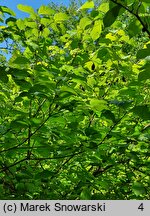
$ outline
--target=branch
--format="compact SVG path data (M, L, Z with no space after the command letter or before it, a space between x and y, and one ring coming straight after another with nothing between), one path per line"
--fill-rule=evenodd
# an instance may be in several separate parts
M144 23L139 15L133 12L133 10L131 10L127 7L119 2L117 2L114 0L109 0L116 4L120 6L130 13L136 17L143 27L144 31L148 33L146 34L148 34L150 38L150 31L148 29L146 24Z
M77 152L73 154L61 156L51 157L43 158L45 157L41 158L32 158L28 159L28 157L25 157L25 158L14 163L8 166L6 166L0 169L0 173L1 172L8 170L10 169L8 168L10 168L17 165L17 164L21 163L25 161L32 161L30 160L35 161L50 160L67 158L69 157L70 158L66 160L63 164L64 165L68 162L75 156L80 154L84 152L85 151L79 151L81 152Z
M111 132L118 124L119 123L120 123L123 118L124 118L127 113L127 110L120 119L115 123L114 124L112 127L111 126L108 132L104 137L100 143L99 142L98 146L102 144L103 144L103 143L108 136Z

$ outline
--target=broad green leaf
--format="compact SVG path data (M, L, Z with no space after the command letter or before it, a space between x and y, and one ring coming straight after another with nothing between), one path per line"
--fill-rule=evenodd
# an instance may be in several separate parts
M149 0L142 0L142 2L150 3Z
M0 66L0 80L5 83L9 82L8 81L7 72L4 70L7 68L3 67Z
M107 2L105 2L101 4L100 5L98 8L98 10L104 12L102 13L106 13L109 9L109 3Z
M113 120L111 121L116 122L115 116L114 113L113 113L109 110L104 109L102 112L101 116L103 116L108 119Z
M9 8L5 6L0 6L0 10L2 13L6 13L13 16L16 16L15 12L13 11Z
M30 14L34 14L34 9L30 6L25 5L21 4L19 4L18 3L17 8L22 11Z
M11 63L18 64L28 64L30 62L27 58L23 57L18 57Z
M145 188L143 184L138 182L136 182L132 185L132 189L134 193L134 194L138 196L146 193L146 192Z
M51 117L50 119L50 123L51 127L55 127L58 126L64 128L66 124L66 120L61 116L57 116L59 117ZM63 108L65 108L64 106Z
M19 181L16 185L16 191L17 189L18 193L21 193L26 190L26 187L24 183L19 183Z
M42 18L41 19L41 25L42 23L45 27L46 26L52 23L52 21L48 18L44 18L46 17Z
M142 69L142 73L141 71L138 76L138 80L141 81L145 80L150 79L150 62L148 62L140 69Z
M140 59L147 58L145 57L150 56L150 47L147 47L149 48L139 50L137 53L137 56L136 56L138 60Z
M17 19L16 23L18 27L20 30L24 30L26 26L24 20L20 19Z
M51 15L55 13L55 11L48 6L42 5L38 10L38 14L47 15Z
M61 88L61 92L67 92L71 93L75 95L77 94L75 90L67 86L62 86Z
M42 31L42 36L44 36L46 38L49 36L50 32L49 28L44 28L43 33Z
M27 19L25 19L24 22L24 24L30 28L37 28L37 23L34 21L30 21Z
M14 26L17 20L17 19L13 17L8 17L10 18L6 19L5 23L9 26Z
M91 194L89 189L87 188L83 188L83 189L80 195L80 200L90 200L91 198Z
M94 8L94 2L92 1L88 1L84 3L80 8L80 10L89 9Z
M88 85L92 87L96 84L96 81L94 77L88 77L87 82Z
M115 21L116 20L118 15L121 8L121 7L122 6L118 5L114 7L108 11L105 15L103 19L104 26L107 27L111 26Z
M13 69L15 68L9 68L11 69L7 72L10 74L15 78L20 79L24 79L25 77L29 77L30 76L27 70L15 69L17 68Z
M11 122L10 127L14 129L26 128L30 125L27 123L27 120L23 121L25 120L21 120L24 118L22 116L22 119L15 120Z
M92 31L91 31L90 35L93 41L97 40L100 36L102 29L102 21L100 20L96 20L93 27Z
M107 102L104 100L94 99L94 98L90 100L90 106L94 111L98 111L101 112L102 110L107 108Z
M68 20L69 17L68 16L66 13L58 12L60 13L56 13L54 16L54 20L57 22L61 22L67 20Z
M138 105L140 106L135 106L131 111L137 115L144 120L150 120L150 107L149 109L148 105Z
M31 93L35 93L33 94L38 95L38 93L48 93L48 87L45 85L39 84L35 84L35 85L31 87L29 91Z
M79 23L79 26L83 29L87 28L85 27L91 24L92 22L88 17L85 17L81 18L81 19Z
M136 19L130 23L127 30L128 30L129 36L132 37L140 33L142 29L142 26L140 22Z
M14 79L16 84L21 87L20 88L20 89L25 90L29 90L31 87L31 83L28 82L24 79Z

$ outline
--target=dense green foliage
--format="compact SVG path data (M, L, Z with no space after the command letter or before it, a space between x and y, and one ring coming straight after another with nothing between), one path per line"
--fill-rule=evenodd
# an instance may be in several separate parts
M9 9L3 6L0 7L1 20L0 33L1 50L0 61L0 141L0 199L7 199L145 199L150 199L150 97L150 18L149 14L150 8L149 0L138 1L132 0L121 1L113 0L97 4L92 1L88 1L77 10L75 3L68 7L41 6L36 13L30 6L18 5L19 9L29 14L29 18L21 19L16 19L14 13ZM5 59L6 53L9 58Z

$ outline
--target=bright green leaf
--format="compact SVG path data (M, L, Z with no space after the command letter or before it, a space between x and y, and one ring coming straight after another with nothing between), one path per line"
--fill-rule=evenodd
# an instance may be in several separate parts
M96 20L94 24L93 28L90 34L90 35L93 40L93 41L97 40L100 36L102 29L102 21L100 20Z
M84 3L80 8L80 10L87 9L95 8L94 7L94 2L92 1L88 1Z
M107 2L105 2L101 4L100 5L98 8L98 10L104 12L102 13L106 13L109 9L109 3Z
M19 4L18 3L17 8L22 11L30 14L34 14L34 9L30 6L25 5L21 4Z
M92 98L90 101L90 107L95 111L99 111L99 112L106 108L107 108L107 102L105 100L101 100Z
M5 6L0 6L0 10L2 13L6 13L13 16L15 16L17 15L13 12L15 11L13 11L9 8Z
M24 30L25 28L25 24L24 20L20 19L17 19L16 23L18 27L20 30Z
M42 5L38 10L38 14L47 15L51 15L55 13L55 11L48 6Z
M67 20L68 20L68 15L66 13L58 12L60 13L56 13L54 16L54 20L57 22L61 22Z
M85 17L81 18L79 25L82 29L83 29L87 28L85 27L91 24L92 22L88 17Z

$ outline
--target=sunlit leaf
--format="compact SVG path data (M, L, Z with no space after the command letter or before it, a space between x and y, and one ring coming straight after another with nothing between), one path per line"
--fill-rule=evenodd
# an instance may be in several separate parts
M97 40L100 36L102 29L102 21L100 20L96 20L94 23L93 29L92 30L90 34L90 35L93 40L93 41Z
M0 6L0 11L3 13L10 14L8 15L16 16L15 12L13 11L9 8L5 6Z
M17 8L22 11L27 13L32 14L34 13L34 9L30 6L21 4L19 4L18 3Z
M63 21L68 20L68 15L66 13L58 12L60 13L56 13L54 16L54 20L57 22L59 22Z
M94 2L92 1L88 1L84 3L80 8L81 10L85 9L89 9L94 8Z
M91 24L93 22L87 17L83 17L80 21L79 26L83 29L87 28L85 27Z
M51 15L55 13L55 11L49 7L44 5L40 6L40 8L38 10L38 14Z

